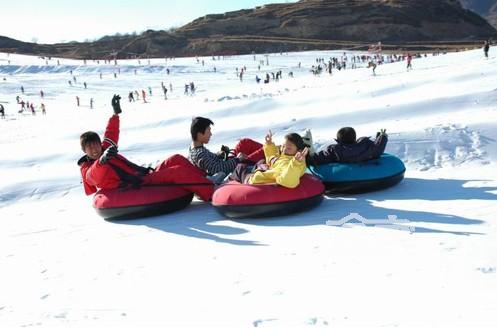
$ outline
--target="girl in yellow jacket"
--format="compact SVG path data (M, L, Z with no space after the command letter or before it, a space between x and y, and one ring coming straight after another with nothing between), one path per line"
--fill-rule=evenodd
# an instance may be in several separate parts
M256 184L262 184L275 183L288 188L295 188L300 184L300 179L304 174L306 167L305 159L308 153L308 149L305 145L300 135L293 133L286 135L284 144L279 148L272 142L272 133L270 130L265 138L264 150L266 163L257 165L254 172L251 173L249 167L242 164L237 167L231 178L232 179L243 183Z

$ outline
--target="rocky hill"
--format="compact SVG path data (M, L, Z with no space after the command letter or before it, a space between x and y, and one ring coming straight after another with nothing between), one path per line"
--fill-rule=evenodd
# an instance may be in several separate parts
M92 43L78 43L37 46L32 44L5 47L3 42L0 38L0 49L10 48L15 51L47 54L80 58L92 58L116 55L120 58L156 56L175 56L225 54L233 54L343 48L354 49L366 49L369 44L379 42L409 48L438 47L451 44L479 42L486 38L497 37L497 31L481 17L475 13L462 7L458 0L302 0L296 3L274 4L220 14L212 14L199 18L171 33L163 31L148 31L138 36L108 37Z
M493 26L497 28L497 0L460 0L464 8L469 9L477 13L483 17L486 18L489 23Z

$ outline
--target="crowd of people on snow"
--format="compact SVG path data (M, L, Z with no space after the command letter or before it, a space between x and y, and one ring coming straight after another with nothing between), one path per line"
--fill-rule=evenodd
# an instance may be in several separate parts
M373 75L376 75L376 71L379 65L405 61L407 72L413 69L412 59L426 57L429 55L420 53L412 54L408 52L403 54L383 54L379 53L358 55L344 53L340 56L334 56L327 59L321 57L315 59L315 64L311 65L310 70L314 75L319 75L325 72L332 75L335 70L339 71L351 69L364 68L372 69ZM17 103L20 106L19 113L23 113L27 111L34 115L38 109L42 114L46 114L46 106L43 100L45 96L43 90L40 90L40 103L37 105L32 101L22 99L18 96L16 97ZM141 101L148 104L148 97L153 96L153 88L149 86L146 88L142 88L130 91L128 97L129 102ZM278 83L283 77L283 72L280 70L273 72L266 70L262 76L255 74L255 81L258 85L260 83L268 84L273 81ZM93 59L92 62L98 65L114 65L116 68L113 75L116 79L121 73L121 69L116 58ZM75 95L76 107L81 107L84 101L90 109L94 109L95 101L94 97L89 97L82 101L81 95ZM192 96L196 95L197 87L194 82L190 82L184 84L184 95ZM160 87L164 100L167 100L174 88L171 82L167 87L162 81ZM236 75L242 83L248 71L246 66L240 68L236 67ZM78 78L74 75L73 70L70 70L71 79L67 80L70 87L76 87L78 84ZM485 58L488 58L491 41L485 40L483 47ZM261 66L269 65L269 56L258 61L258 70L261 71ZM0 108L0 116L5 119L6 107L2 104ZM213 61L229 58L229 56L212 56ZM206 65L205 60L197 57L196 60L197 64ZM89 87L87 81L83 81L82 86L86 91ZM51 57L39 57L47 62L53 61ZM293 70L287 72L288 77L293 78L294 74ZM176 59L166 57L164 62L172 61ZM24 95L25 91L23 86L20 86L21 94ZM172 72L168 67L166 71L167 76ZM302 69L302 63L298 62L298 69ZM437 51L431 55L433 56L441 55ZM99 78L103 80L103 75L100 71ZM138 58L138 65L142 65L142 61ZM84 65L87 65L88 60L83 60ZM61 65L60 60L57 59L57 65ZM146 62L151 65L150 59ZM214 67L214 72L217 72L216 67ZM254 61L256 61L256 55L254 55ZM138 71L135 69L135 76ZM2 79L6 82L6 77Z
M41 101L39 105L35 105L34 101L24 100L20 95L16 96L16 103L21 107L18 111L18 113L30 112L32 115L36 115L36 110L34 109L39 109L44 116L46 113L46 107L43 101ZM1 116L5 119L5 109L3 105L2 104L1 112L2 112ZM40 90L40 96L41 100L43 100L45 96L43 90ZM21 86L21 92L24 96L25 92L25 91L23 86Z

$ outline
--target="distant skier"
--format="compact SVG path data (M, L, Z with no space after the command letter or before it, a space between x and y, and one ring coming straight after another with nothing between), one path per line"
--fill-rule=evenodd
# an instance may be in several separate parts
M30 105L30 109L33 115L37 114L35 112L34 104L32 102Z
M44 94L43 90L40 90L40 97L43 98L44 98Z
M3 120L5 117L5 109L3 105L1 103L0 106L0 116Z
M412 56L409 52L407 55L407 68L408 72L410 70L412 70Z
M94 101L93 98L90 98L90 109L94 109L93 108Z
M131 92L129 92L128 96L129 102L133 102L135 101L132 90Z
M488 56L490 45L490 44L488 40L487 39L484 43L484 47L483 47L485 58L489 59L488 58Z
M41 108L43 116L44 115L46 115L46 108L44 103L41 103Z
M163 84L162 86L163 93L164 95L164 99L167 100L167 94L168 90Z
M79 96L76 96L76 101L78 108L80 105L80 100Z
M24 90L25 91L23 86L21 86L20 90L21 88L21 93L24 94Z
M152 88L150 87L148 87L149 95L152 96Z
M141 93L142 92L143 103L147 103L146 98L146 94L145 90L142 89Z
M85 82L82 84L84 85L84 89L87 89L87 83Z
M373 75L376 76L375 69L376 71L377 65L377 64L372 61L371 60L368 64L368 68L372 68L373 72Z

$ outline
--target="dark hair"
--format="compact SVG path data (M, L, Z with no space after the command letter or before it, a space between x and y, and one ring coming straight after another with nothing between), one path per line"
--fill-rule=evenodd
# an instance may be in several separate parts
M83 133L80 137L80 144L83 151L84 151L86 146L89 144L94 143L94 142L101 143L101 140L98 134L92 131L90 131Z
M194 142L197 138L197 134L200 133L204 134L206 130L209 126L215 124L210 119L201 117L196 117L192 119L191 127L190 130L192 139Z
M352 144L356 143L356 133L354 129L350 127L342 127L337 133L337 140L339 143L348 144Z
M303 150L306 146L302 138L299 134L295 133L290 133L285 136L285 138L296 146L298 151L299 151Z

